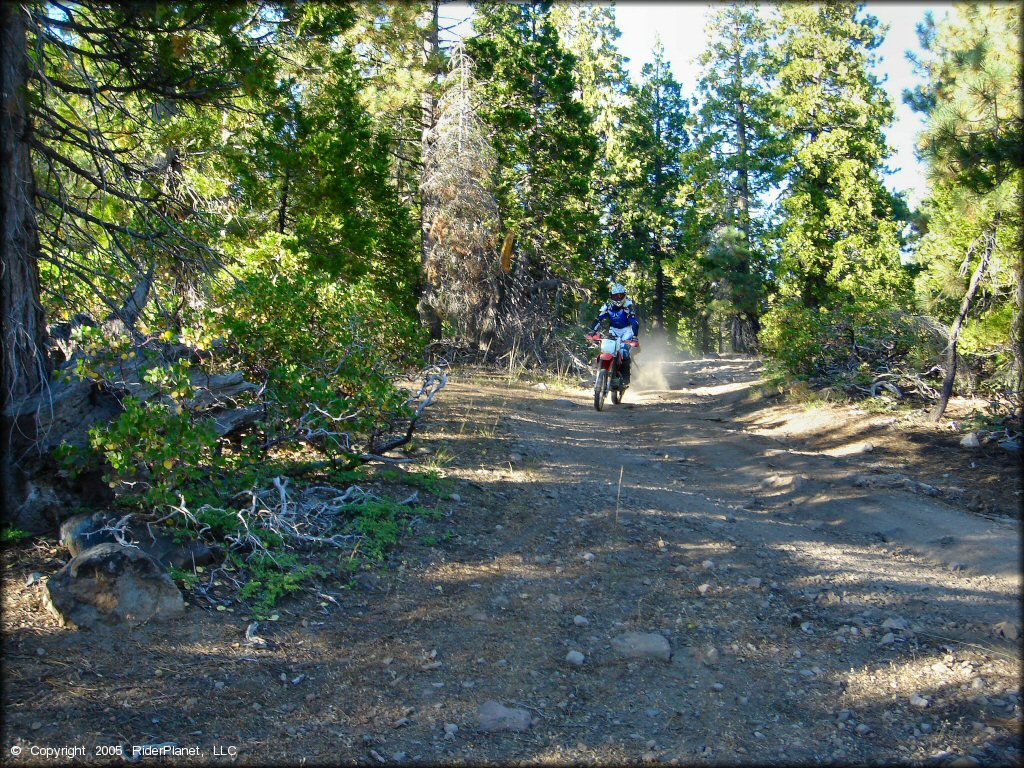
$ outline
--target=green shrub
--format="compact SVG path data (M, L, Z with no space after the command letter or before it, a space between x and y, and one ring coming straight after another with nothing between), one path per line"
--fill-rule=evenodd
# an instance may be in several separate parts
M442 475L439 470L432 468L427 468L422 471L387 469L379 471L379 476L383 479L402 483L423 490L440 498L449 498L454 490L455 482L451 479Z
M190 483L213 470L217 437L212 420L195 418L188 410L175 410L169 404L158 402L141 403L132 396L124 400L124 411L115 422L90 429L90 447L105 459L109 469L105 478L113 488L120 487L134 497L138 497L148 505L158 508L177 501L177 493Z
M843 372L856 384L870 383L874 372L900 363L925 342L920 328L911 316L883 306L865 305L847 305L831 308L811 308L795 303L777 303L763 316L760 338L763 351L778 360L789 374L807 377L821 376L834 377Z
M238 595L240 599L252 601L253 615L257 618L265 618L281 597L301 588L304 581L323 575L323 569L313 564L299 565L297 556L289 554L281 554L274 556L258 555L248 560L245 566L249 573L249 580L240 588Z
M215 298L217 309L208 320L228 341L232 355L254 381L266 382L265 396L272 409L265 426L268 442L298 431L316 449L331 456L360 453L360 446L369 448L409 415L402 405L409 395L394 384L404 367L417 361L425 338L417 319L405 314L377 290L369 279L349 284L334 282L327 273L303 268L309 256L290 249L284 239L274 234L241 255L242 265L235 270L238 279L224 286Z
M0 544L11 544L16 543L31 537L31 534L23 530L10 526L5 526L0 529Z
M324 571L307 560L317 546L274 531L255 494L292 469L310 464L310 448L341 463L325 470L326 482L343 485L366 478L353 470L364 452L374 453L409 428L408 393L396 384L422 352L423 335L416 318L399 309L367 279L344 285L307 266L312 260L276 234L235 255L234 277L216 281L205 312L192 326L150 337L150 350L132 345L130 337L106 338L99 329L83 328L75 333L83 354L71 375L105 385L128 379L138 370L158 395L148 399L125 397L121 414L110 422L92 427L86 447L61 446L57 454L66 473L102 466L121 504L164 516L180 537L199 537L226 546L227 568L256 613L263 616L278 599ZM212 418L196 410L192 381L199 367L206 373L242 370L250 381L260 384L264 417L246 434L230 441L218 437ZM410 518L428 513L381 501L351 507L337 522L360 541L346 556L381 562ZM438 472L403 474L401 480L443 496L452 486ZM203 351L203 363L167 362L158 354L175 341ZM198 576L183 571L173 574L186 587L199 587ZM253 405L258 395L242 394L238 406Z

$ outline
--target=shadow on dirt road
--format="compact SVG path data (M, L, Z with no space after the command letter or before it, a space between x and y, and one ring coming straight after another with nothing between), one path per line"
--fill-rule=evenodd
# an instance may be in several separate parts
M338 605L311 595L282 604L279 621L260 625L274 646L258 650L243 643L247 616L193 607L181 624L96 639L55 628L17 568L10 569L5 605L6 694L4 744L166 743L237 746L240 762L270 764L640 763L658 764L961 761L994 765L1019 763L1020 646L993 633L996 622L1019 622L1018 528L1013 521L984 519L949 504L897 466L881 427L867 440L833 414L758 401L758 362L731 358L665 363L658 379L651 364L621 405L594 411L587 390L557 390L459 374L435 408L422 442L432 462L455 483L456 493L436 501L446 513L445 532L421 529L406 539L385 572L362 574L351 591L332 590ZM525 732L484 732L479 708L490 699L531 713ZM623 657L613 641L630 631L658 634L669 642L670 660Z

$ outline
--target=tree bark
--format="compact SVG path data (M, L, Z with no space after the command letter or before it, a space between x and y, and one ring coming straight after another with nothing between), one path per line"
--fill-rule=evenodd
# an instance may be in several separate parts
M282 235L286 233L289 186L290 182L290 172L286 169L283 181L281 195L278 210L278 215L277 232Z
M652 255L654 271L654 297L652 311L652 328L657 331L663 331L665 327L664 322L665 282L662 260L661 245L658 231L652 232L653 246ZM662 135L660 119L655 122L655 139L656 153L654 179L654 186L660 196L663 171L661 153L661 141ZM661 92L659 88L655 97L656 101L656 114L661 115ZM658 204L665 202L659 198Z
M697 350L702 356L705 355L711 351L711 334L709 318L706 313L702 313L699 317L695 334Z
M655 274L654 297L652 311L652 326L654 330L661 331L665 329L664 317L665 295L665 278L663 266L663 261L660 246L656 242L654 250L654 262Z
M953 390L957 365L957 344L961 330L975 298L982 278L986 271L995 248L1000 216L997 210L985 238L985 243L980 261L972 276L967 290L962 300L959 312L950 328L945 355L945 376L939 401L932 414L932 421L937 422L942 418Z
M755 324L749 316L739 313L732 315L730 322L730 344L733 352L748 354L756 354L758 347L757 332Z
M46 351L47 336L45 311L41 305L38 260L40 247L34 202L34 178L29 148L30 126L26 109L28 62L25 18L20 4L0 2L0 181L0 245L0 275L3 352L3 364L0 373L0 500L8 523L17 519L17 514L32 492L27 466L38 429L37 412L24 412L20 407L23 402L42 393L51 377L51 364Z
M739 310L732 318L731 346L733 352L756 353L758 347L757 334L759 327L756 304L750 290L751 227L749 210L750 200L748 147L745 104L742 85L742 67L738 50L734 54L734 82L739 94L737 105L737 161L739 223L743 238L743 246L736 269L740 276L737 306Z
M541 230L542 214L537 208L534 198L534 181L538 173L537 159L538 153L538 142L542 129L540 122L541 96L540 83L538 72L541 64L536 58L536 43L538 38L537 17L537 10L534 6L530 11L531 32L530 37L530 48L533 53L530 62L530 97L528 148L529 164L523 179L523 209L533 221L527 225L534 229L534 233L523 232L522 243L529 244L526 250L527 279L541 280L546 275L548 266L539 249L537 235Z
M1014 357L1016 389L1017 395L1017 428L1024 433L1024 237L1018 243L1018 261L1016 282L1014 315L1011 334L1012 339L1011 343Z
M432 131L436 123L437 115L437 100L432 87L437 78L436 63L439 50L438 23L440 0L430 0L431 20L427 28L423 46L423 63L432 76L431 83L422 95L421 134L421 157L423 161L420 182L421 269L420 292L417 308L421 323L426 327L432 340L439 340L442 335L442 319L430 300L434 289L427 276L427 263L430 247L430 225L426 216L427 205L422 193L427 172L427 161Z

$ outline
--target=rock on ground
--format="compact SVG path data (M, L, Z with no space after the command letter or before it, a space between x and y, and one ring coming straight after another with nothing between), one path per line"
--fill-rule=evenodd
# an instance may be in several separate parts
M166 567L187 568L193 565L206 565L214 559L214 552L202 542L194 541L179 543L159 526L147 526L142 524L137 526L125 526L123 539L134 544ZM75 515L62 523L60 530L60 542L73 557L87 549L101 543L117 543L114 534L109 528L117 522L117 517L107 512Z
M64 521L60 527L60 542L69 552L73 557L85 550L98 544L116 541L111 531L102 530L117 521L111 514L104 512L97 512L92 514L87 513L76 515Z
M662 635L655 633L647 633L629 632L612 639L612 646L615 651L624 656L632 658L652 658L669 661L671 657L671 649L668 640Z
M45 599L47 607L63 625L75 628L90 628L100 624L138 624L152 620L161 620L184 613L184 600L179 590L157 561L137 548L124 547L115 543L101 543L77 555L47 581Z
M491 699L480 706L478 713L478 726L481 731L525 731L529 729L531 724L531 715L526 709L509 708Z

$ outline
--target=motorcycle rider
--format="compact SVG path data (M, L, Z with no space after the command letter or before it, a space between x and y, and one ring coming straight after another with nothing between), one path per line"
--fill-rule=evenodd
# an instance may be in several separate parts
M602 305L598 316L591 329L592 334L596 332L604 321L609 321L609 332L615 337L625 342L638 336L639 322L633 308L633 301L627 298L625 286L620 283L615 283L610 286L609 301ZM630 382L631 362L629 345L623 345L623 359L620 371L624 385L628 386Z

